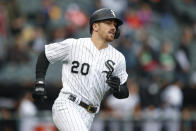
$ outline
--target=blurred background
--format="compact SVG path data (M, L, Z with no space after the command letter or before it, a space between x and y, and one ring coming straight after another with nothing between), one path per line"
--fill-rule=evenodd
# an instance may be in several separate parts
M100 112L93 123L91 131L196 131L196 12L196 0L0 0L0 131L58 131L52 123L51 114L51 107L61 88L61 63L50 65L46 77L46 87L48 94L48 100L43 103L33 103L31 96L31 92L34 85L36 60L38 55L43 49L45 44L61 41L68 38L90 37L89 30L89 17L94 10L104 7L107 7L115 10L124 23L121 27L121 38L112 43L114 47L124 54L127 62L127 72L129 73L128 86L130 95L129 98L122 100L115 99L110 92L107 92L102 103Z

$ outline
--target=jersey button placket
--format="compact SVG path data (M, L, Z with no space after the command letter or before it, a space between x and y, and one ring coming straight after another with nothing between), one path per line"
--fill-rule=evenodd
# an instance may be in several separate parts
M96 73L97 73L97 71L96 67L98 63L97 64L98 58L99 53L98 55L98 53L100 52L95 51L97 52L93 53L92 64L91 68L92 66L92 75L90 79L91 80L90 85L90 90L92 87L93 86L95 85L93 84L95 79L92 78L94 78Z

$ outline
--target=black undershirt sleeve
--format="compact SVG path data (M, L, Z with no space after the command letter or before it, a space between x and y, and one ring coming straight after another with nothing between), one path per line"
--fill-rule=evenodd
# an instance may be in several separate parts
M119 91L113 92L113 96L119 99L127 98L129 96L129 92L127 86L127 82L123 83L125 84L120 85L119 89L120 87Z
M39 79L44 80L45 78L45 77L49 64L49 62L47 58L46 59L45 51L42 51L38 57L36 67L36 80L41 80Z

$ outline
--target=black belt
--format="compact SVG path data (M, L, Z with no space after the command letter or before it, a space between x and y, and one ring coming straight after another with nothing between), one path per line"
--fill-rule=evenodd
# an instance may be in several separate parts
M81 101L80 101L79 105L86 109L88 112L92 113L96 113L97 109L97 107L96 107L91 104L89 104L89 105ZM69 95L68 99L74 102L75 102L76 98L75 96L71 95Z

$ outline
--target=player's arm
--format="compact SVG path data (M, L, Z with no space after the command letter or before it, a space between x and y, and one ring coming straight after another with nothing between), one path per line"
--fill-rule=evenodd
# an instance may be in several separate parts
M46 51L42 51L38 57L36 65L36 78L35 87L34 87L32 95L35 100L42 100L47 98L46 94L45 85L45 77L49 64L50 63L46 57L45 52Z
M115 72L110 75L106 81L111 88L110 89L112 92L114 97L118 98L119 99L127 98L129 96L129 92L127 87L127 83L126 81L128 77L128 75L126 71L126 63L125 59L123 55L120 56L122 57L118 60L120 60L116 67Z
M123 83L125 84L120 85L120 78L116 76L110 76L108 80L106 81L109 86L111 87L110 90L112 91L113 95L114 96L119 99L127 98L129 96L129 92L127 86L127 82Z
M36 67L36 80L35 87L33 91L33 98L38 99L46 97L45 82L45 77L49 64L50 64L61 61L61 62L65 61L68 57L72 48L72 44L74 40L75 39L66 39L66 40L59 42L49 44L45 45L45 50L43 52L42 51L38 57Z

